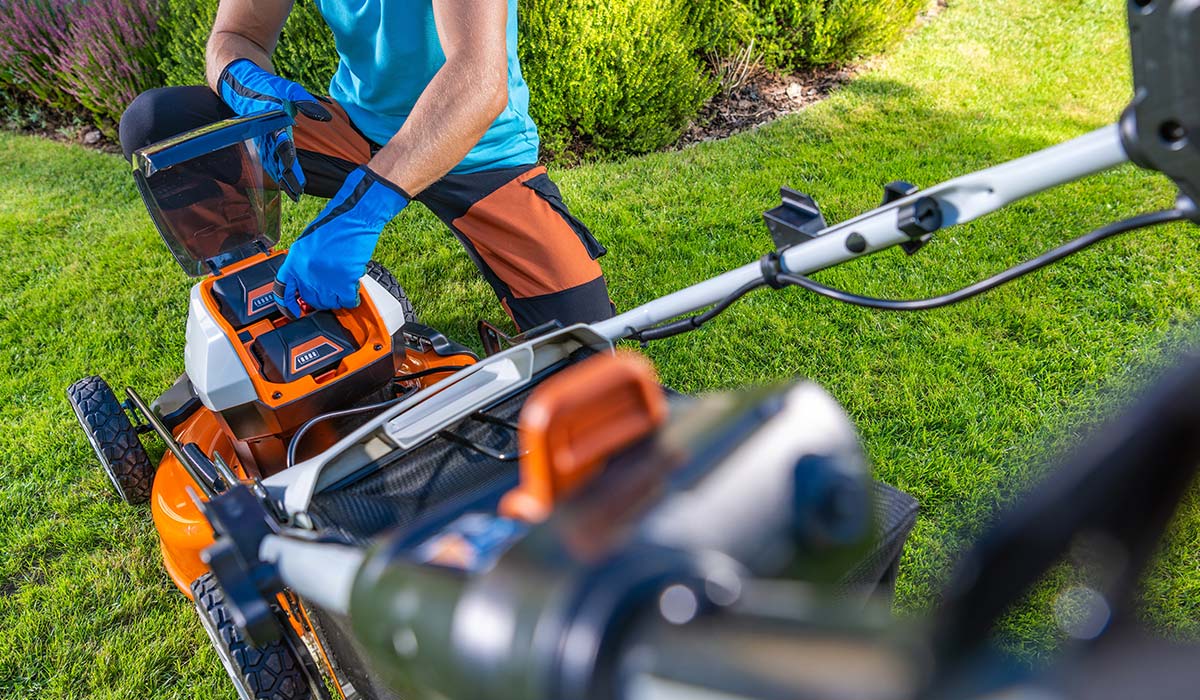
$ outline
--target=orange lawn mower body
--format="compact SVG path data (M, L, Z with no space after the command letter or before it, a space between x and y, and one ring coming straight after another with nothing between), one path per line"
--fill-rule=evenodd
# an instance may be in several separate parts
M185 271L201 278L190 293L184 375L155 401L147 403L131 388L122 401L100 377L86 377L68 388L68 399L117 492L129 503L149 502L166 572L184 595L192 599L242 698L331 698L326 681L343 697L354 693L340 678L301 602L285 592L275 601L281 622L295 633L281 643L241 655L248 646L235 629L202 553L215 539L203 510L207 501L236 484L252 484L261 490L261 480L285 470L293 460L320 453L353 429L353 419L428 386L477 360L476 354L417 322L410 302L391 273L372 261L360 283L360 305L351 309L308 312L294 320L275 305L271 284L287 252L273 249L279 240L280 190L258 159L263 138L287 128L291 120L280 112L222 122L145 148L134 154L134 178L160 234ZM168 447L155 469L141 445L139 434L154 431Z
M200 280L190 289L183 377L151 403L129 387L122 402L100 377L87 377L68 388L68 397L107 474L125 501L150 503L167 573L193 605L240 697L246 700L412 699L411 665L390 657L412 652L393 634L363 643L362 615L351 616L349 572L372 550L405 563L407 573L431 586L423 614L437 627L457 617L437 613L444 593L482 578L502 562L543 558L553 571L565 561L596 566L634 538L666 538L677 551L716 551L766 576L784 573L775 554L802 540L840 554L826 577L863 592L890 591L904 540L915 516L915 502L895 491L888 521L875 528L872 488L853 426L835 401L812 383L702 398L680 396L661 387L647 360L614 351L620 317L599 324L537 327L514 339L481 322L484 360L418 321L398 281L376 262L366 266L356 308L289 316L274 302L273 283L286 252L277 250L281 192L261 162L262 143L278 144L291 119L280 112L220 122L135 152L133 174L157 229L183 269ZM155 470L138 435L154 431L168 449ZM387 604L365 617L382 622L410 608ZM386 600L395 581L378 581L366 587ZM427 697L484 697L492 688L477 691ZM539 550L547 532L561 545Z
M367 292L358 308L330 312L356 348L335 365L317 373L301 375L289 382L276 382L266 376L270 371L247 372L256 392L252 407L238 406L234 410L214 411L197 400L186 374L172 391L182 394L188 416L173 420L172 434L179 445L195 444L203 455L220 455L240 481L266 478L283 468L288 442L302 424L324 413L350 405L347 397L360 398L377 393L396 377L423 374L410 382L415 388L431 385L446 375L429 370L474 364L476 355L441 338L438 334L410 321L409 333L388 334L386 321ZM213 542L213 534L195 499L203 492L176 455L168 449L155 472L150 497L151 512L160 537L164 565L176 586L191 598L191 583L209 571L199 555ZM195 291L209 317L229 340L244 367L260 367L260 340L289 322L278 312L237 329L221 310L227 306L213 290L219 276L209 276L198 284ZM318 332L315 337L295 344L287 360L290 369L327 347L340 352L344 338L327 338ZM305 436L302 454L316 453L337 441L338 431L320 423ZM258 254L221 272L227 278L263 265L273 268L285 253ZM255 289L246 294L252 306ZM430 340L440 341L436 350Z

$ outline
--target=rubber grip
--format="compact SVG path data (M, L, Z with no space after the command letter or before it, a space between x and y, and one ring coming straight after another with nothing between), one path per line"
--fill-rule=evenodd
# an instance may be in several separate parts
M328 122L332 120L332 114L322 105L318 102L306 101L293 102L296 111L301 114L311 119L321 122Z
M283 315L290 320L296 320L298 317L294 315L286 305L277 300L284 299L286 291L286 285L277 279L273 282L272 291L276 300L276 306ZM300 307L303 309L303 305Z

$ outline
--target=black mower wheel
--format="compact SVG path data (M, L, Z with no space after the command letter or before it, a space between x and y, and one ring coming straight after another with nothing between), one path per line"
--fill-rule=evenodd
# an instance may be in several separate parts
M403 308L405 321L415 323L419 322L412 303L396 278L385 266L373 260L367 263L366 273L382 286Z
M127 414L107 383L101 377L89 376L76 382L67 389L67 397L83 430L94 450L102 467L122 499L129 504L140 504L149 501L154 469Z
M314 695L303 670L303 666L289 646L282 640L258 647L251 646L238 629L224 601L224 594L210 572L198 578L191 585L195 606L206 631L241 700L310 700Z

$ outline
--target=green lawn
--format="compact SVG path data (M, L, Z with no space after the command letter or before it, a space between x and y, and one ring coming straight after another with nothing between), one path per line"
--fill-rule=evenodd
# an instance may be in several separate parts
M33 138L0 134L0 497L0 697L233 697L193 612L162 572L149 512L117 504L62 396L73 379L94 372L154 395L181 373L187 282L154 234L120 158ZM878 476L920 498L923 511L905 558L897 603L903 615L927 609L948 566L1000 503L1010 502L1058 451L1124 402L1195 336L1200 311L1200 262L1195 231L1180 224L1111 241L1038 274L963 305L918 315L892 315L843 306L796 291L757 292L704 331L649 348L665 383L696 392L808 376L828 387L857 420ZM945 12L828 101L752 133L684 150L556 173L568 200L612 251L604 261L615 300L624 309L761 255L770 244L759 214L775 204L781 183L809 191L836 222L878 203L883 183L900 178L927 185L1044 147L1110 123L1130 93L1122 3L1118 0L978 0L952 3ZM943 235L914 258L893 250L821 275L825 282L875 295L908 297L954 289L1113 219L1168 205L1174 193L1165 180L1128 167L1032 200ZM411 211L394 227L377 254L400 277L427 322L468 341L478 316L500 320L501 311L456 244L425 212ZM1170 634L1195 636L1200 629L1200 501L1193 492L1147 585L1146 618ZM1064 566L1011 615L1003 641L1035 659L1051 650L1059 638L1050 610L1056 592L1082 574ZM288 209L285 230L293 236L321 206L315 199Z

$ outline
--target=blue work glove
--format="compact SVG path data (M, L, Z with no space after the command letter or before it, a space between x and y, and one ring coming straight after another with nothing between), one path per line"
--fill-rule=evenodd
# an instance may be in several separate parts
M274 287L276 303L296 318L302 314L298 299L314 309L352 308L358 305L359 280L363 276L384 226L407 206L410 198L403 190L379 176L364 165L349 174L339 191L291 247L277 274Z
M234 61L224 68L219 78L219 93L222 100L240 117L281 109L293 117L298 113L318 121L329 122L333 116L318 100L300 85L269 73L248 59L242 58ZM285 132L281 132L256 139L264 168L285 190L293 200L298 200L305 186L305 178L297 159L290 128Z
M274 181L279 184L293 201L298 201L304 190L306 181L299 163L291 133L292 129L288 128L268 133L254 139L263 168Z

